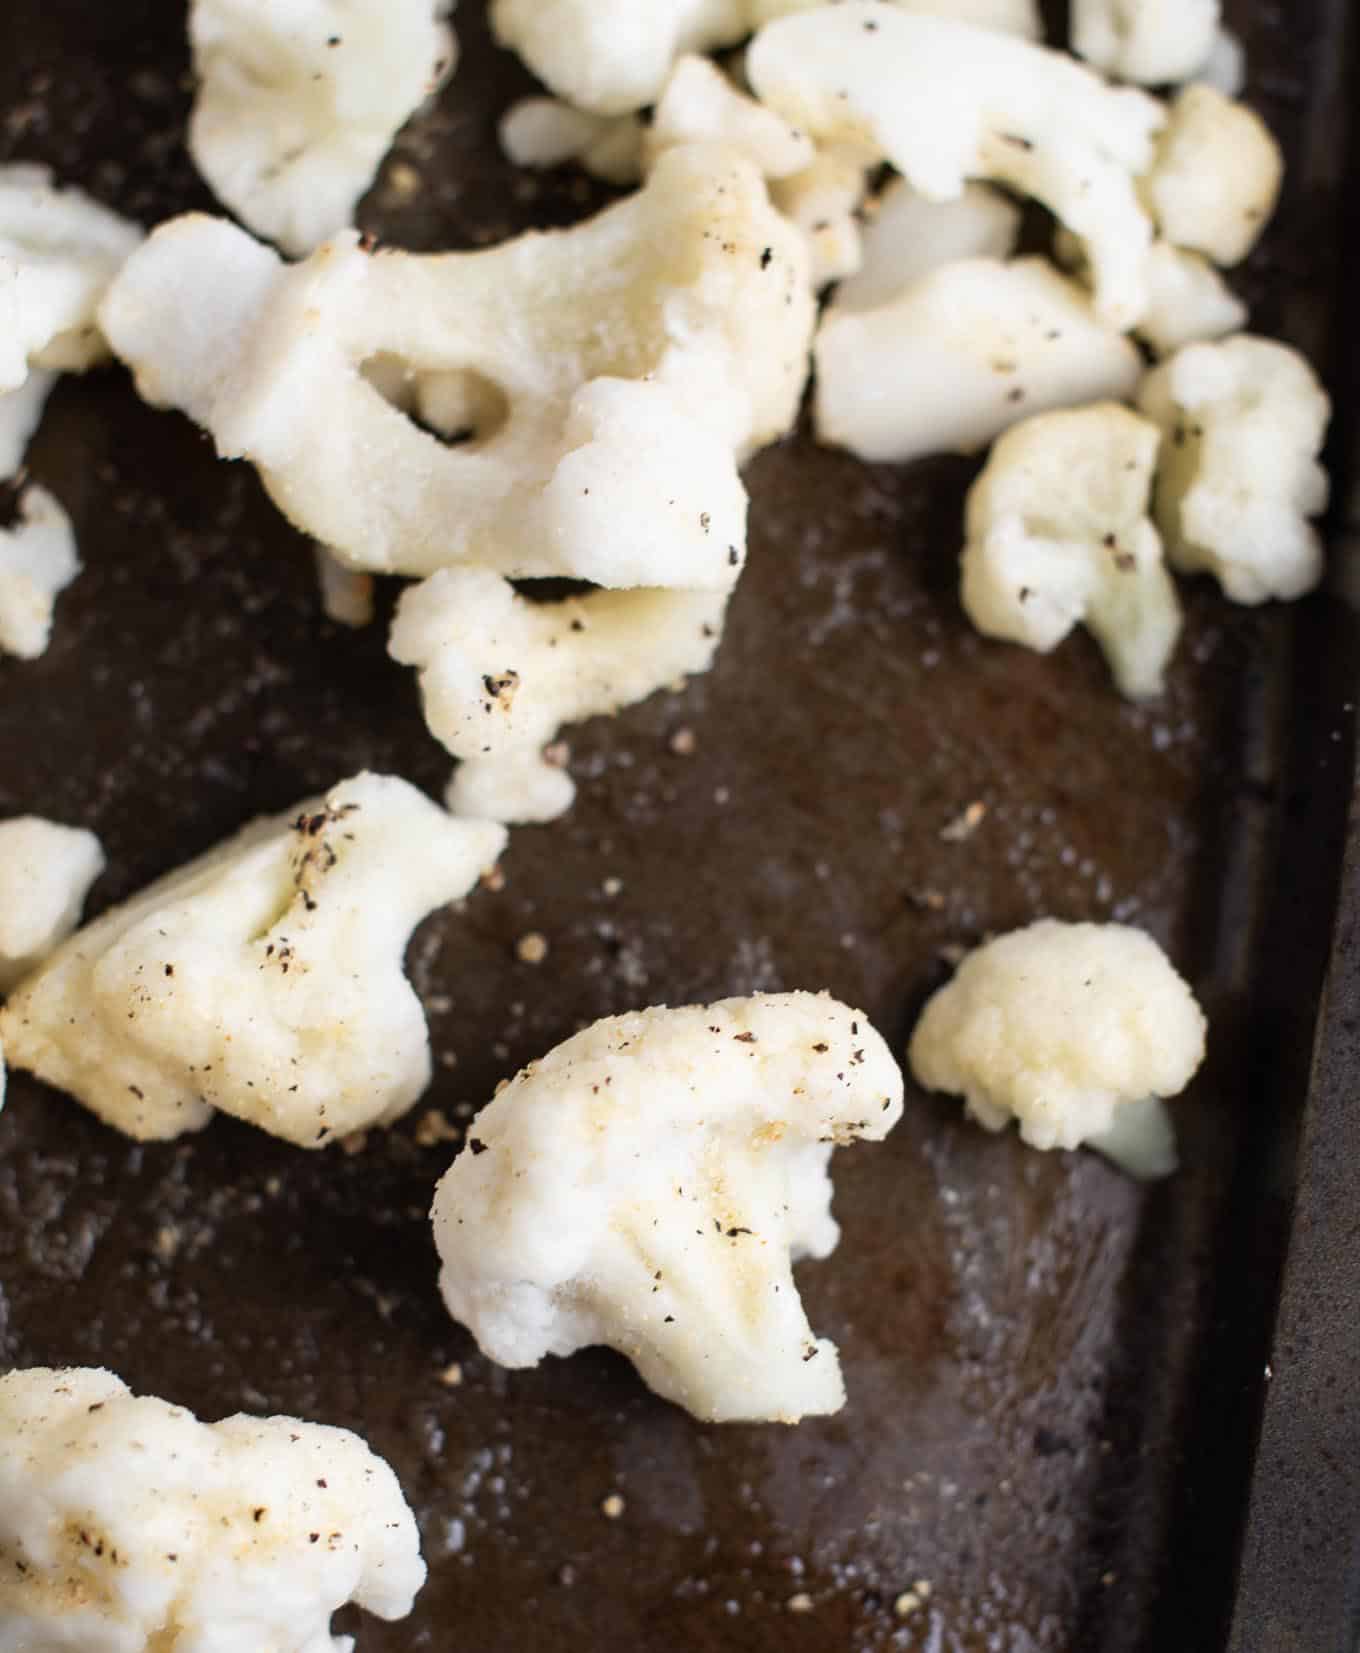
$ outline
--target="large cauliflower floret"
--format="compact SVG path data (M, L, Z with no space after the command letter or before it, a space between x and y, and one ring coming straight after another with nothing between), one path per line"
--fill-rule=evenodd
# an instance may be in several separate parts
M726 543L699 525L737 495L733 461L786 432L798 410L814 314L805 250L795 230L771 208L755 167L721 146L690 146L662 154L645 188L573 230L527 234L488 251L427 256L363 250L346 235L294 268L229 224L193 215L160 228L115 285L101 312L111 338L149 400L182 408L211 431L223 456L251 458L284 513L354 567L417 574L468 561L514 576L571 575L606 585L720 586L727 580ZM369 379L375 367L414 386L425 420L454 441L423 431Z
M426 1576L416 1525L391 1468L350 1431L291 1418L236 1415L209 1426L161 1399L134 1396L120 1379L105 1370L34 1368L0 1376L0 1643L32 1653L349 1653L354 1639L329 1635L330 1616L351 1601L388 1621L406 1616Z
M1322 540L1309 520L1327 508L1328 478L1318 461L1330 416L1330 402L1307 361L1288 346L1244 334L1222 342L1191 345L1154 369L1143 382L1138 399L1141 410L1163 428L1164 437L1155 493L1156 512L1171 564L1184 572L1212 572L1230 599L1245 604L1299 597L1317 585L1323 570Z
M827 1164L835 1144L883 1138L901 1114L902 1078L886 1046L862 1015L821 994L793 993L634 1013L597 1022L522 1071L477 1117L468 1144L439 1185L432 1211L445 1301L490 1358L514 1368L603 1343L628 1355L652 1389L706 1420L795 1420L840 1409L845 1395L835 1346L810 1331L790 1268L799 1257L826 1258L838 1243Z
M0 821L0 993L6 993L75 929L89 887L105 868L105 856L96 834L34 816L22 816Z
M141 229L74 189L57 189L47 168L26 164L0 165L0 481L14 474L21 468L24 450L59 371L82 371L107 356L107 347L95 321L97 305L112 277L141 240Z
M954 978L927 1003L911 1039L909 1058L913 1075L925 1087L964 1096L969 1115L990 1130L1001 1130L1014 1117L1026 1142L1039 1149L1095 1147L1138 1177L1163 1176L1175 1168L1174 1134L1162 1100L1183 1091L1204 1058L1206 1023L1191 991L1153 940L1141 931L1116 924L1070 924L1048 919L989 942L965 957Z
M456 40L445 22L451 0L192 0L188 25L199 87L187 134L191 156L216 195L246 224L293 255L303 255L352 222L355 208L399 129L453 67Z
M1283 176L1283 153L1265 123L1255 112L1204 83L1185 87L1171 106L1170 116L1158 140L1154 163L1142 183L1143 194L1164 238L1176 246L1199 252L1225 267L1239 263L1251 251L1276 208Z
M891 0L894 4L908 11L945 18L1030 39L1040 39L1042 28L1036 0ZM752 27L757 28L778 18L811 10L826 4L828 0L749 0Z
M1153 231L1134 184L1153 160L1153 137L1166 118L1161 103L1138 91L1114 89L1070 57L1000 33L942 19L912 14L880 0L850 0L770 24L758 34L746 57L751 86L760 99L817 140L868 143L929 200L955 199L970 178L1000 182L1045 204L1085 245L1094 275L1096 306L1103 319L1122 330L1136 324L1148 303L1146 262Z
M430 1054L423 1010L402 969L405 942L427 912L467 893L505 845L504 829L491 823L453 820L403 780L362 774L279 817L264 819L75 934L15 993L0 1016L0 1029L10 1061L75 1096L108 1123L138 1139L164 1139L203 1126L218 1108L304 1147L316 1147L356 1129L389 1123L411 1106L429 1082Z
M1040 258L1006 263L990 259L966 259L930 271L891 302L863 312L830 307L817 334L815 415L818 438L873 462L901 462L933 453L978 450L1020 419L1050 408L1133 394L1143 363L1131 341L1098 320L1084 291Z
M513 787L502 788L498 819L543 819L541 780L526 760L550 742L561 725L616 712L692 674L708 671L721 636L727 593L652 590L602 591L543 604L517 594L509 582L483 569L444 570L403 595L388 646L394 659L419 669L426 718L432 732L455 757L476 764L482 788L492 766L530 782L524 807L515 806ZM567 808L571 790L555 788Z
M1209 61L1217 39L1221 10L1220 0L1073 0L1071 30L1073 49L1105 73L1119 79L1151 85L1162 85L1186 81Z
M593 113L615 116L656 103L675 61L684 54L732 44L749 31L748 0L602 0L493 0L490 10L491 25L501 43L518 53L544 83L570 104Z
M1147 514L1160 436L1157 426L1115 404L1044 414L1016 426L999 440L968 496L961 599L969 616L982 632L1049 653L1078 624L1084 624L1101 645L1121 692L1134 697L1158 695L1181 628L1181 606L1163 560L1161 541Z
M0 651L23 659L35 659L45 652L50 641L56 596L74 580L81 567L73 527L61 504L43 488L31 485L19 498L15 525L0 531Z

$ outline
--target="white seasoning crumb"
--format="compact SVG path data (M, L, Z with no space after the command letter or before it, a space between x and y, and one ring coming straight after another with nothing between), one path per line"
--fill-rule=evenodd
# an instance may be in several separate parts
M928 1600L932 1592L932 1585L930 1581L925 1579L917 1579L912 1586L913 1591L924 1601Z
M602 1514L611 1521L615 1521L621 1518L625 1511L626 1507L625 1501L621 1495L614 1493L604 1498L600 1506Z
M942 841L954 843L967 841L975 833L982 823L987 813L987 805L980 800L974 800L968 804L962 812L942 829L939 835Z
M432 1014L447 1014L453 1007L453 999L447 995L440 994L431 996L425 1000L425 1009Z
M1116 1582L1117 1574L1111 1570L1102 1574L1101 1581L1102 1585L1107 1588L1111 1586Z
M264 1188L266 1194L271 1197L277 1197L282 1189L282 1182L280 1178L276 1176L271 1176L265 1181Z
M422 185L422 178L416 168L406 161L398 159L392 162L387 170L387 182L393 193L404 199L410 199L420 192Z
M416 1127L413 1139L420 1148L429 1148L441 1143L457 1140L460 1134L452 1125L441 1109L432 1107L424 1112Z
M541 932L531 931L522 936L516 944L515 951L517 957L521 962L532 965L539 965L546 959L549 949L547 940Z
M458 1059L455 1052L448 1050L440 1053L438 1058L441 1066L447 1069L452 1069L457 1065Z
M669 750L677 756L691 756L695 751L698 744L693 730L686 726L676 730L671 736L669 742Z
M463 1370L460 1362L452 1362L441 1371L438 1380L443 1387L454 1388L460 1386L463 1381Z
M481 875L481 881L484 887L493 893L498 893L504 890L507 883L501 865L497 863Z
M616 877L608 877L603 881L602 888L606 897L612 898L617 896L623 889L623 881Z
M358 1130L347 1134L339 1138L339 1144L342 1151L347 1157L353 1157L363 1152L366 1147L368 1138L368 1132L364 1130Z
M157 1257L166 1262L173 1261L179 1251L181 1240L180 1230L174 1224L167 1224L158 1229L155 1238L154 1246Z
M730 799L730 791L726 786L721 786L714 789L713 799L715 804L721 806L726 804Z
M813 1609L814 1605L812 1597L807 1592L799 1592L789 1598L787 1605L788 1610L793 1613L800 1614L810 1613Z
M922 1606L922 1598L913 1588L898 1595L893 1604L894 1613L899 1618L907 1618Z

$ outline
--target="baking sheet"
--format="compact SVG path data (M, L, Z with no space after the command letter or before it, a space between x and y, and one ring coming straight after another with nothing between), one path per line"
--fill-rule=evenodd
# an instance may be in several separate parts
M1293 1154L1339 861L1350 735L1347 608L1337 596L1267 613L1230 609L1202 581L1185 587L1189 624L1164 702L1122 705L1084 636L1047 660L978 639L959 612L955 587L964 461L871 469L802 435L753 463L751 554L716 670L691 688L572 734L579 803L564 822L513 833L502 891L482 890L417 933L408 964L429 1009L438 1075L426 1102L359 1156L306 1155L226 1120L179 1144L136 1147L20 1074L0 1122L0 1362L102 1364L209 1417L241 1409L291 1412L358 1429L395 1465L420 1518L431 1578L410 1621L362 1625L363 1650L571 1648L1056 1650L1214 1647L1223 1632L1293 1190ZM915 1095L889 1143L836 1156L840 1251L799 1274L813 1327L840 1343L851 1401L841 1416L785 1429L701 1426L647 1394L624 1361L597 1351L515 1375L491 1367L441 1310L426 1208L453 1145L421 1146L426 1107L460 1127L500 1079L587 1020L627 1008L771 988L822 987L863 1006L899 1049L949 950L1040 915L1130 919L1156 933L1197 987L1215 1029L1210 1061L1178 1113L1185 1169L1168 1184L1141 1191L1093 1156L1038 1156L965 1125L956 1103ZM60 385L29 459L75 517L88 568L60 601L54 645L39 663L0 665L0 813L32 811L94 827L111 857L90 905L99 910L237 827L364 766L397 771L437 793L449 763L422 728L412 676L385 659L383 625L350 635L320 618L309 554L243 466L223 466L186 420L145 409L116 370ZM180 147L188 96L181 6L171 0L6 0L0 11L0 156L42 160L144 221L211 201ZM1328 365L1342 195L1337 92L1342 4L1236 7L1251 52L1252 91L1295 163L1282 215L1241 282L1260 330L1285 333ZM481 5L462 0L460 72L393 152L423 179L414 198L380 180L360 218L386 242L418 248L479 246L526 225L569 221L603 197L578 178L525 179L496 154L494 118L530 81L485 35ZM964 843L940 834L975 799L987 816ZM549 939L542 965L518 962L514 941L532 929ZM893 1604L920 1579L930 1597L906 1619Z

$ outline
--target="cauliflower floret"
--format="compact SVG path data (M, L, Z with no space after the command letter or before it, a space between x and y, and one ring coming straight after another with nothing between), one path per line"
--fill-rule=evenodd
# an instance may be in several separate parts
M1191 991L1150 936L1128 926L1043 920L981 946L965 958L952 980L929 1000L912 1036L908 1057L913 1075L924 1087L964 1096L968 1114L989 1130L1002 1130L1013 1116L1026 1143L1038 1149L1095 1147L1138 1177L1162 1176L1175 1169L1174 1136L1162 1100L1183 1090L1204 1059L1206 1023Z
M437 1188L432 1214L445 1301L491 1360L520 1368L591 1345L607 1344L628 1355L652 1389L706 1420L796 1420L840 1409L845 1397L836 1349L810 1331L789 1265L800 1257L828 1257L838 1242L828 1167L833 1146L857 1139L881 1140L901 1114L902 1078L885 1044L863 1016L824 995L790 993L731 999L705 1007L656 1008L599 1021L527 1067L477 1116L468 1144Z
M527 234L488 251L427 256L363 250L346 235L291 269L231 225L193 215L162 227L126 268L102 309L108 331L149 401L182 407L211 431L223 456L249 456L284 513L354 567L417 574L468 561L512 576L571 575L606 585L722 585L729 576L711 497L736 501L735 460L790 428L806 374L814 307L801 238L771 207L751 163L716 145L666 151L645 188L571 231ZM442 428L460 406L477 421L452 445L415 426L360 369L392 357L423 393L446 404L431 422ZM703 510L715 515L713 533L698 525Z
M819 439L873 462L901 462L937 452L977 450L1022 418L1053 407L1132 395L1143 365L1133 344L1098 320L1084 292L1040 258L1012 262L973 258L943 266L922 277L894 302L869 311L846 313L833 303L816 339L816 426Z
M74 581L81 568L74 532L68 515L54 497L39 486L29 486L18 500L16 525L0 531L0 651L26 660L41 656L49 645L56 596Z
M709 670L722 630L728 594L640 589L602 592L542 604L517 594L509 582L483 569L444 570L403 594L388 645L394 659L418 669L426 718L432 732L454 756L475 762L484 800L493 766L511 760L514 775L529 783L530 819L542 819L545 779L528 759L551 741L561 725L620 710L683 678ZM506 783L502 805L513 804L519 788ZM570 806L570 792L559 784L554 789ZM465 794L455 805L457 813L468 812ZM499 819L523 819L517 810Z
M779 116L738 90L721 70L708 59L688 55L679 60L669 78L646 131L645 146L648 168L663 150L688 142L724 142L746 155L768 179L786 178L812 165L816 152L811 139L793 128Z
M927 201L903 178L894 179L878 198L861 234L863 255L860 269L837 287L833 307L837 313L872 310L896 300L918 280L943 265L971 258L1006 260L1013 251L1020 232L1020 209L1000 192L983 185L969 184L957 199L944 202Z
M1071 31L1073 50L1113 78L1155 86L1187 80L1210 58L1220 23L1221 0L1072 0Z
M1153 231L1134 184L1152 163L1154 135L1166 119L1162 104L1137 90L1116 89L1067 56L1003 34L933 17L913 15L881 0L850 0L770 24L758 34L747 54L747 72L757 97L820 142L843 140L870 145L930 201L954 200L970 179L993 179L1041 201L1085 244L1095 276L1097 310L1110 325L1124 329L1136 324L1148 303L1146 264Z
M770 192L774 206L800 230L808 245L811 284L818 290L859 270L862 258L861 227L857 213L866 193L873 162L858 146L836 143L819 146L811 163L795 174L771 181Z
M302 1147L314 1147L358 1129L392 1122L416 1101L431 1077L424 1011L401 969L405 946L418 921L433 909L467 893L505 845L505 831L495 824L453 820L403 780L361 774L282 816L262 820L75 934L16 992L0 1015L0 1029L11 1063L68 1092L110 1124L138 1139L165 1139L203 1126L217 1107Z
M1203 83L1185 87L1176 98L1157 145L1155 159L1141 187L1162 235L1176 246L1200 252L1222 266L1235 265L1248 255L1276 208L1283 176L1283 156L1267 126L1255 112Z
M635 116L601 116L578 110L555 98L531 97L517 101L504 115L498 129L501 145L507 157L517 165L546 170L575 160L591 175L620 186L636 183L643 170L643 127Z
M370 184L397 131L435 89L456 60L456 41L445 21L451 0L192 0L189 31L199 89L189 123L188 146L197 167L217 195L246 225L293 255L303 255L352 222L357 201Z
M1327 475L1318 462L1330 414L1330 401L1304 357L1287 346L1241 334L1221 342L1190 345L1149 373L1139 390L1138 407L1164 430L1154 504L1171 565L1181 571L1213 573L1230 599L1245 604L1299 597L1317 585L1323 570L1322 540L1308 520L1326 510L1329 491Z
M105 1370L32 1368L0 1376L0 1642L33 1653L348 1653L353 1639L329 1635L330 1616L350 1601L389 1621L406 1616L426 1576L416 1524L390 1466L349 1431L292 1418L237 1415L206 1426L186 1410L152 1397L134 1397L122 1380Z
M1121 692L1132 697L1158 695L1181 628L1181 609L1148 509L1160 434L1156 426L1121 407L1110 403L1041 415L1017 425L1000 439L968 496L961 593L964 609L980 631L1048 653L1081 622L1102 647Z
M603 115L621 115L656 103L675 61L684 54L733 44L749 31L747 0L587 0L491 0L490 24L501 44L516 52L548 87L576 108Z
M908 11L951 19L960 22L1036 40L1043 34L1036 0L891 0L894 4ZM758 28L778 18L814 9L825 4L828 0L750 0L752 28Z
M1249 313L1213 265L1199 255L1158 240L1153 247L1150 264L1151 303L1136 332L1159 357L1165 357L1191 343L1217 339L1242 329Z
M58 371L83 371L105 357L108 350L95 322L97 304L113 275L141 240L141 229L74 189L58 190L46 168L27 164L0 165L0 481L17 473Z
M0 822L0 993L7 993L75 929L87 892L106 864L101 844L93 833L33 816L22 816Z
M534 747L465 758L460 762L444 793L446 806L452 814L466 818L518 824L542 823L555 820L570 810L576 795L575 783L564 765Z

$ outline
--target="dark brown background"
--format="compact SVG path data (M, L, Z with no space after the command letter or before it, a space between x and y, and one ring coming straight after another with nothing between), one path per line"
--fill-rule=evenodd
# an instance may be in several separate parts
M431 1578L410 1621L362 1627L362 1649L673 1649L1192 1650L1215 1647L1226 1605L1290 1187L1291 1147L1334 888L1351 727L1342 605L1320 596L1289 613L1233 610L1204 582L1185 587L1190 621L1163 703L1123 705L1084 635L1047 660L977 638L954 595L964 462L872 469L798 437L751 466L752 554L713 675L573 738L580 802L564 822L513 833L504 887L424 926L409 953L441 1064L427 1102L360 1156L306 1155L226 1120L179 1144L138 1148L19 1074L0 1122L0 1363L96 1363L211 1417L242 1408L294 1413L360 1429L396 1466L420 1518ZM1167 1185L1140 1191L1092 1155L1036 1155L964 1124L956 1103L917 1096L888 1144L837 1156L840 1252L800 1274L813 1326L840 1342L851 1400L843 1415L795 1429L702 1427L649 1395L622 1360L596 1351L517 1375L491 1368L440 1307L426 1207L452 1147L417 1144L423 1107L481 1106L497 1080L589 1019L633 1006L782 987L823 987L864 1006L899 1048L947 948L1043 914L1137 921L1158 935L1200 991L1213 1023L1212 1059L1179 1112L1185 1170ZM422 728L412 676L385 658L383 624L350 635L320 618L309 556L243 466L223 466L187 421L146 409L112 370L60 385L30 461L75 516L88 568L60 602L53 648L37 664L0 663L0 813L35 811L98 830L111 857L91 910L121 898L241 824L367 765L440 789L449 763ZM181 6L171 0L4 0L0 7L0 158L39 159L145 222L210 201L180 146L188 98ZM1276 227L1241 279L1258 327L1301 341L1339 378L1330 322L1340 240L1339 3L1235 7L1251 45L1252 93L1291 153L1290 191ZM578 179L520 177L495 152L494 118L529 80L486 40L480 4L462 0L458 75L394 150L424 181L409 203L380 181L360 217L387 242L418 248L477 247L525 225L570 221L601 196ZM968 843L943 842L940 830L975 798L988 814ZM926 1609L901 1622L892 1601L918 1578L933 1585ZM534 928L551 943L542 966L517 963L514 940ZM695 731L692 757L668 749L681 725ZM599 1510L613 1491L627 1507L613 1524Z

